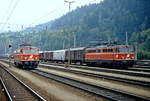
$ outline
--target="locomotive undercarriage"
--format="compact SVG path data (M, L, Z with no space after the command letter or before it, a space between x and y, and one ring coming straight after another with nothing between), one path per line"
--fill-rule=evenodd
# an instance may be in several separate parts
M115 67L126 67L133 66L135 62L134 60L87 60L84 62L88 65L104 66Z
M39 61L21 61L19 62L14 62L15 65L20 68L28 69L37 68L37 67L39 63Z

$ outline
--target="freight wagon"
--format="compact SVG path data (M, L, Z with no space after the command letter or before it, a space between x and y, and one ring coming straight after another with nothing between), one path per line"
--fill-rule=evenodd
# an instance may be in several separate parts
M49 61L59 62L63 62L63 63L68 61L70 55L70 59L71 63L78 63L78 61L81 65L83 63L89 65L97 64L106 65L111 65L118 66L122 65L131 66L135 63L134 62L136 56L135 52L135 48L133 46L119 45L110 45L112 46L107 45L103 46L97 46L88 48L84 47L74 48L59 50L54 51L46 52L41 53L42 56L40 60Z

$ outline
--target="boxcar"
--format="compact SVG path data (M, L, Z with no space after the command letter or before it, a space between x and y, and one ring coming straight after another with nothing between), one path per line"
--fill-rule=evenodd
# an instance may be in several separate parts
M65 56L66 50L55 50L57 51L53 51L53 61L58 62L65 62Z
M40 53L39 58L40 61L44 61L44 51L39 51L39 55Z
M85 47L80 47L78 48L71 48L70 51L70 57L71 63L75 63L79 62L81 65L84 61L84 57ZM69 48L68 50L67 48L66 53L65 59L68 60L69 56Z
M44 52L45 56L44 54L46 61L52 61L53 59L53 51L48 51Z

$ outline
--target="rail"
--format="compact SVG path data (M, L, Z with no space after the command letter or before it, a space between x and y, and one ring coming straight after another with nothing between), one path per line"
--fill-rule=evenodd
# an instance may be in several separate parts
M6 86L3 81L1 77L0 76L0 81L3 87L1 87L5 89L4 90L9 101L13 101L11 96L10 95L10 94L7 89Z
M114 73L128 75L134 76L145 77L150 77L150 73L144 73L143 71L143 73L135 71L130 70L118 69L102 68L96 67L79 66L73 66L70 68L77 68L81 69L86 70L98 71L103 72ZM43 66L43 64L39 64L39 66Z
M124 92L116 90L109 88L102 87L95 85L80 81L76 80L66 77L60 76L53 74L38 70L31 70L31 72L32 72L39 75L44 76L44 77L49 78L62 83L69 85L73 87L78 88L85 91L101 96L102 96L108 99L113 100L126 101L133 100L137 99L142 101L143 100L145 101L150 100L150 98L146 98L141 96L136 96L138 95L131 94Z
M59 70L60 71L72 73L77 74L88 76L93 77L100 78L104 78L105 79L117 81L121 82L130 83L131 84L145 86L150 87L150 82L142 81L135 80L129 79L118 77L111 76L99 74L92 73L80 71L68 69L62 68L58 68L46 66L42 66L42 67L50 69Z
M47 101L36 92L28 86L23 82L20 80L18 79L20 78L18 78L8 70L6 68L8 68L3 65L1 63L0 65L2 68L0 69L2 69L8 73L14 80L18 82L18 84L19 84L29 92L31 92L29 93L37 99L37 100L42 101ZM13 98L13 95L10 94L11 98ZM4 66L5 68L3 68ZM23 95L22 97L24 97ZM7 88L7 87L6 86L6 88ZM9 93L9 90L8 91Z

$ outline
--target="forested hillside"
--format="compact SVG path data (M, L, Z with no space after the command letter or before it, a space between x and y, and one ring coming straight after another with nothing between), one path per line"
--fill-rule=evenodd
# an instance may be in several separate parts
M150 0L104 0L104 1L98 4L92 4L78 8L75 10L51 22L46 24L40 25L34 28L30 32L26 30L21 32L7 33L8 35L1 36L0 42L7 44L8 40L12 40L13 46L13 48L16 48L15 44L24 41L31 41L35 46L39 47L43 50L50 50L66 48L69 47L69 42L73 48L74 43L74 39L76 39L76 47L83 46L87 46L96 41L100 43L105 41L106 42L111 42L116 41L125 44L125 37L126 33L128 33L129 43L133 45L137 45L138 47L138 57L144 59L150 59ZM3 46L0 47L4 47L4 44ZM4 39L5 36L5 41Z

